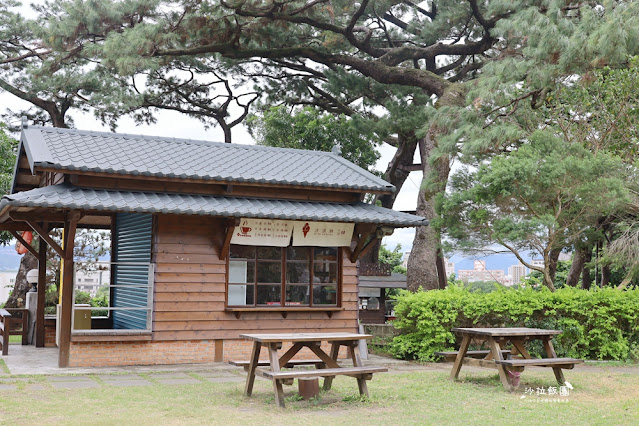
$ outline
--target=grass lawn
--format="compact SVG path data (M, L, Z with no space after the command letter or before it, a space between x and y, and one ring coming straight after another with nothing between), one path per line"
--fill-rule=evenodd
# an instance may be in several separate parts
M566 371L566 376L574 388L568 397L528 395L523 399L525 388L556 386L552 370L528 369L522 376L521 392L510 393L503 391L497 375L490 370L461 371L461 382L449 382L448 371L418 368L412 371L377 374L369 384L371 400L359 401L355 379L338 376L331 391L321 395L317 401L299 401L295 396L296 387L285 387L288 408L281 410L274 405L271 382L257 378L253 398L243 397L243 383L206 383L187 385L165 385L156 383L151 386L115 388L106 384L97 389L56 390L41 376L33 376L19 383L18 391L0 391L0 424L60 423L125 424L209 424L213 423L240 424L276 423L281 424L355 423L363 424L450 424L463 422L473 424L551 423L560 424L639 424L639 368L584 367L578 371ZM27 390L34 383L44 384L45 390ZM11 380L5 376L0 382ZM559 399L567 402L554 402Z

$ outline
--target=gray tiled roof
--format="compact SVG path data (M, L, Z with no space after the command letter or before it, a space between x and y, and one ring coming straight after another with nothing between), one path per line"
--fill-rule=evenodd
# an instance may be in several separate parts
M8 206L56 208L111 212L166 213L174 214L261 218L342 222L371 223L401 227L428 225L427 220L421 217L359 202L350 204L260 199L216 196L108 190L99 190L75 187L67 184L60 184L3 196L0 202L0 211Z
M405 289L407 286L406 275L397 273L393 273L389 276L369 276L359 275L359 287L374 288L401 288Z
M240 144L231 144L180 139L30 126L22 130L22 141L31 167L38 166L67 170L76 170L128 175L135 175L231 182L296 185L312 187L330 187L360 190L393 192L394 186L339 156L331 153Z

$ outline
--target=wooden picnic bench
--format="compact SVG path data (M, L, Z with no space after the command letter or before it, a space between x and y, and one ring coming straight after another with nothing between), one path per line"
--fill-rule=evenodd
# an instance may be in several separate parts
M468 357L480 359L484 359L492 354L490 350L471 350L467 351L465 356ZM438 356L443 357L445 361L454 361L460 351L441 351L433 353ZM502 356L506 358L510 356L511 352L510 350L502 350Z
M0 309L0 343L3 357L8 354L9 340L10 335L22 335L22 345L28 344L28 330L29 310L22 308L6 308ZM22 316L20 317L14 317L10 312L21 312ZM22 327L17 329L16 325Z
M255 377L258 376L272 380L275 398L280 407L285 408L282 384L291 384L295 378L324 377L323 390L330 390L333 378L339 375L349 376L357 379L360 395L368 396L367 380L371 380L374 373L386 372L388 368L380 367L363 366L358 350L358 342L362 339L371 339L371 335L347 333L286 333L284 334L244 334L239 336L254 342L250 361L232 361L231 364L244 367L248 374L245 389L246 396L251 396ZM353 361L353 367L341 367L337 362L340 346L346 346ZM305 347L315 354L319 359L305 360L291 360L297 353ZM281 368L290 368L305 365L314 365L316 369L282 371ZM269 355L268 362L259 360L262 346L267 346ZM330 355L323 351L321 347L321 342L331 342ZM292 343L292 345L283 355L279 356L278 352L282 347L283 343Z
M462 335L462 340L459 351L457 351L450 378L456 380L463 365L496 368L499 373L500 379L505 389L512 390L517 386L512 379L510 372L515 372L516 376L528 366L551 367L559 384L563 385L565 381L562 369L573 369L575 364L583 363L583 360L571 358L557 358L552 342L553 336L561 334L561 330L551 330L528 328L521 328L454 328L452 331ZM531 340L541 340L543 344L547 357L534 360L525 348L525 343ZM481 359L478 355L487 351L467 351L472 339L487 342L490 348L487 354ZM508 343L512 343L512 350L506 352L502 347Z

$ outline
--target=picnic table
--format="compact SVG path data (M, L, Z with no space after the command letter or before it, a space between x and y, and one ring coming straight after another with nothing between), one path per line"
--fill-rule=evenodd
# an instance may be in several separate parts
M369 396L366 381L371 379L373 373L388 371L386 367L378 367L364 366L361 360L358 349L358 342L362 339L371 339L371 335L351 333L285 333L281 334L243 334L239 337L254 341L250 361L230 361L231 364L245 367L248 373L245 388L245 395L251 396L255 377L259 376L272 380L274 389L275 399L280 407L285 408L283 391L282 387L283 383L292 384L293 378L316 377L325 377L323 390L330 390L333 378L338 375L352 376L357 379L360 395ZM337 362L340 346L347 346L354 367L341 367ZM312 360L291 360L304 347L308 348L319 358ZM283 371L280 368L300 366L301 365L315 365L316 369ZM267 348L270 359L266 362L259 360L262 346ZM330 354L325 353L321 346L321 342L331 342ZM292 343L291 347L281 356L278 351L282 349L283 343Z
M450 376L451 380L456 380L463 364L497 369L502 383L505 389L512 390L518 385L518 376L526 366L539 366L552 368L558 383L563 386L565 380L562 369L572 369L575 364L584 362L582 360L571 358L557 358L552 342L553 337L563 332L559 330L551 330L521 327L522 328L453 328L453 332L463 335L459 351L436 353L442 356L456 356ZM533 359L526 349L525 343L531 340L541 340L543 344L547 358ZM472 340L480 340L488 343L489 350L483 351L467 351ZM512 343L512 349L508 350L503 348L508 343Z

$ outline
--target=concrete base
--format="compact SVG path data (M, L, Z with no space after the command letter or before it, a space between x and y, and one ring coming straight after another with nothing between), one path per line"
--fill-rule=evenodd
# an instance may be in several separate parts
M31 345L35 344L35 338L34 340L35 332L36 315L37 309L37 304L38 296L37 292L26 292L26 303L25 307L29 312L29 325L28 332L27 336L28 344Z
M237 368L227 363L216 362L197 364L155 365L108 367L76 367L62 368L58 367L58 357L59 351L57 347L37 348L33 346L12 345L7 356L1 357L12 375L34 375L87 374L109 374L114 373L137 372L178 371L209 371L213 369L223 371L237 371Z

